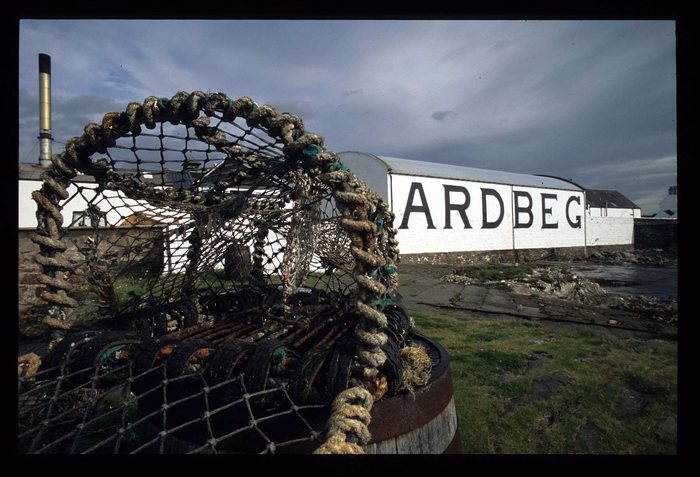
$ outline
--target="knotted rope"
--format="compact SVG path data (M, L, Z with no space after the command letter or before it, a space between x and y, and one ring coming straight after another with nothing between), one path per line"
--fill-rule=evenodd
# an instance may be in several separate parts
M360 318L355 330L357 359L351 373L350 388L340 393L334 401L328 427L328 439L316 453L357 452L370 438L368 427L372 403L386 393L387 381L380 371L387 358L381 347L386 341L387 318L382 311L387 302L389 292L399 285L395 266L399 253L393 225L394 216L380 197L343 165L336 154L325 150L322 136L305 131L301 118L288 113L279 114L271 105L259 106L248 96L233 100L222 93L207 94L197 90L193 93L179 92L169 99L150 96L141 103L129 103L125 111L104 114L101 124L89 123L82 136L71 138L66 144L64 152L52 158L53 168L42 176L44 183L41 190L31 194L38 205L37 217L39 224L32 238L41 248L36 260L43 268L39 282L45 286L40 298L51 304L50 313L56 315L76 306L76 301L67 294L72 288L65 278L71 266L61 255L67 248L62 239L62 217L58 203L68 197L66 189L78 171L91 175L105 188L121 191L131 200L145 199L154 204L167 204L198 217L214 209L224 218L260 214L269 218L285 215L270 202L258 204L251 194L256 176L262 174L289 178L291 174L304 174L330 189L342 216L338 224L349 239L349 256L343 259L354 261L352 275L359 289L354 309ZM241 165L233 180L241 184L244 179L254 180L251 188L232 197L224 195L228 184L219 184L206 193L160 189L118 172L104 159L90 160L95 153L103 154L116 145L118 139L142 134L142 126L150 130L164 122L192 127L197 139L224 154L230 163ZM262 146L258 151L245 152L232 136L211 125L210 117L226 123L242 117L249 128L260 128L283 144L284 161L274 161ZM197 263L203 251L206 232L198 220L189 238L187 292L193 291L192 280L197 271ZM259 222L252 253L252 281L262 280L264 261L264 244L269 230ZM307 258L296 255L304 237L290 238L290 262L303 263ZM285 283L286 287L295 287L300 280L295 276ZM300 190L299 202L306 200ZM284 204L286 197L279 197L280 205Z

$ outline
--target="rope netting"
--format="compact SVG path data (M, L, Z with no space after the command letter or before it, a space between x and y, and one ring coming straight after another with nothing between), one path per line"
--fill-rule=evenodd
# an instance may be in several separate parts
M31 195L37 203L38 228L32 238L41 251L35 257L43 272L37 280L45 287L31 314L63 338L52 340L49 353L26 354L20 358L20 447L23 452L269 452L311 441L316 452L360 452L370 438L368 427L372 402L421 384L404 378L426 373L403 373L402 350L409 346L410 319L400 304L395 263L399 259L392 214L381 198L342 164L337 155L324 149L322 137L304 130L302 119L244 97L233 101L221 93L181 92L170 98L149 97L142 103L130 103L124 112L106 114L101 124L86 124L84 135L68 140L64 151L52 158L53 166L42 175L43 187Z

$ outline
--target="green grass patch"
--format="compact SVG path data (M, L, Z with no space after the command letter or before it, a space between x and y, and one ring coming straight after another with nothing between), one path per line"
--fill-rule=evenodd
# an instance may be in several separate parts
M441 309L433 312L411 311L418 331L439 341L449 353L463 450L467 453L564 454L587 453L610 454L676 454L676 440L663 440L655 435L656 426L670 415L677 414L677 346L675 342L663 342L650 351L641 352L632 340L611 336L603 330L578 327L547 327L540 322L515 319L466 318L465 312ZM654 402L642 416L629 422L617 419L614 412L623 389L630 389L654 396ZM565 385L556 381L566 375Z
M644 376L632 371L623 371L621 377L623 382L624 382L633 390L643 393L662 397L668 394L668 390L667 386L656 382Z
M507 279L522 279L532 272L533 266L526 264L517 264L482 263L477 265L457 269L453 271L454 274L482 281L493 281Z

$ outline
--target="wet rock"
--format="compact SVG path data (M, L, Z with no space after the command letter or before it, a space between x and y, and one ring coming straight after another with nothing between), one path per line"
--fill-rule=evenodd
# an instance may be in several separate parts
M618 419L625 422L632 421L648 413L651 407L655 402L655 397L649 394L641 393L631 389L624 388L619 395L614 412L614 416Z
M531 287L525 284L518 283L514 283L510 285L510 287L511 291L516 294L521 295L529 296L535 293L535 290Z
M450 283L457 283L469 285L475 282L475 280L469 277L461 275L455 274L448 274L442 277L441 277L440 281Z
M658 423L654 430L654 435L661 440L666 441L677 441L677 419L675 415L671 415L662 421Z
M670 347L670 342L668 341L657 339L650 339L646 340L638 339L632 339L631 341L633 350L638 353L648 354L652 354L657 353L663 349Z
M626 263L632 263L644 265L659 266L663 267L677 265L677 255L674 250L651 249L640 250L629 251L615 251L595 252L589 256L587 260L598 263L614 265L620 265Z
M571 378L566 372L559 371L557 372L541 376L534 380L529 390L523 395L509 401L503 413L504 414L509 414L514 412L522 406L534 402L548 399L562 390L571 383Z
M567 373L560 371L554 373L542 376L535 380L528 394L531 396L532 400L545 400L556 394L571 383L571 379Z
M635 295L626 297L621 300L610 301L606 303L608 307L632 312L643 318L670 325L677 326L678 318L678 303L677 299L663 299L658 297L650 296Z
M533 369L540 367L551 360L551 356L545 352L535 352L535 353L527 357L525 364L521 367L514 371L507 371L499 375L498 379L502 382L512 380L520 376Z
M535 424L535 428L539 430L543 430L551 426L560 420L563 415L567 412L569 406L563 405L552 412L545 415L536 420Z

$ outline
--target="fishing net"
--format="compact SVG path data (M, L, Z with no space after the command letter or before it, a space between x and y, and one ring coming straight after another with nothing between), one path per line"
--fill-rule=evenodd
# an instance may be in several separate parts
M30 314L52 331L48 353L22 342L19 363L19 447L23 453L162 453L361 452L371 438L368 428L372 403L419 385L404 376L426 376L426 372L403 373L401 351L414 345L410 319L400 302L395 264L398 253L392 214L381 198L325 149L321 136L305 131L302 119L245 97L233 100L221 93L181 92L170 98L149 97L142 103L130 103L124 112L106 114L101 124L86 124L83 136L72 138L42 177L43 187L31 195L37 204L36 261L43 269L37 280L44 288Z

